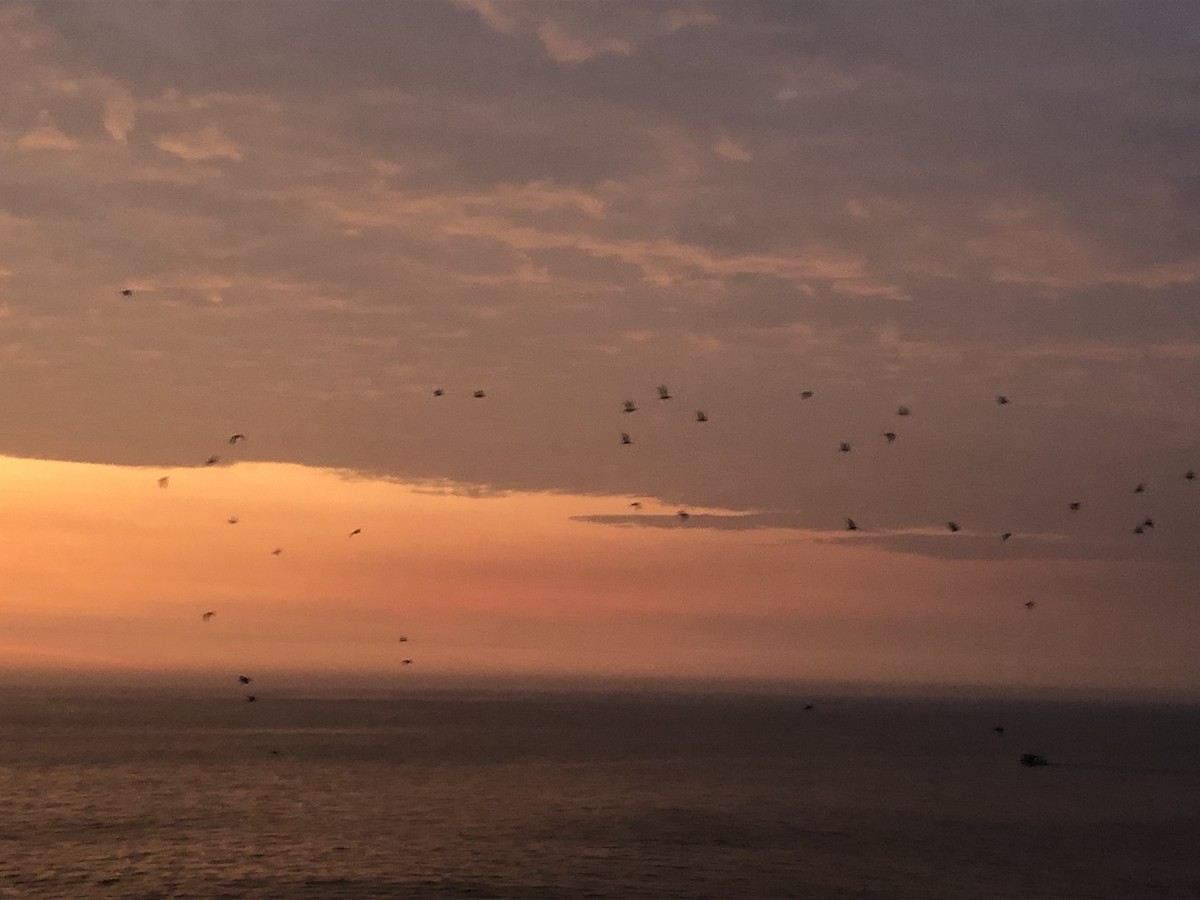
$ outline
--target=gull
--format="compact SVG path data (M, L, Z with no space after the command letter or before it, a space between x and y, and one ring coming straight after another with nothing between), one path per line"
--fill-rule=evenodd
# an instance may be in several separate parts
M279 556L283 553L282 549L277 547L271 551L271 555L275 556Z
M240 441L246 440L246 435L242 433L238 433L230 436L227 442L231 445L235 445Z
M631 436L627 433L621 432L621 445L627 445L632 444Z
M848 453L851 449L851 445L847 442L841 442L839 446L839 451L844 453Z
M398 638L398 642L403 643L409 642L407 636L402 635Z
M997 398L998 405L1006 405L1010 403L1010 399L1005 395L999 395Z
M859 527L855 521L851 518L846 518L846 530L851 531L855 531L859 530Z
M1184 478L1190 482L1196 478L1196 473L1190 469L1185 473Z
M356 528L348 534L348 539L361 533L363 529L359 528Z
M679 510L677 513L681 524L685 523L689 519L690 515L687 511L683 510Z
M211 620L216 614L215 611L207 611L202 614L202 620L206 622Z
M479 399L484 398L486 395L483 390L475 390L472 397Z
M445 392L443 388L437 388L433 390L433 394L435 397L439 397L443 396Z
M239 520L238 516L232 516L227 519L227 523L233 525L238 524Z
M167 488L169 485L169 476L164 476L159 478L158 479L158 486L161 488Z
M205 460L204 466L211 466L215 465L219 462L220 458L216 455L212 455Z
M954 521L948 521L947 524L947 528L953 533L958 532L961 527Z
M893 443L897 437L896 433L892 432L885 432L883 435L889 444Z
M1035 605L1035 601L1029 600L1024 603L1025 609L1029 610L1033 609Z
M1081 504L1078 500L1073 502L1069 503L1069 509L1072 511L1077 511L1081 508Z
M633 400L627 400L623 402L623 413L631 413L637 411L638 408Z
M402 665L407 666L411 665L413 662L413 658L406 658L401 660Z
M129 297L133 295L133 290L128 288L120 290L121 296Z
M1134 493L1143 493L1146 491L1146 487L1145 483L1138 483L1134 489Z
M252 678L243 674L238 676L237 677L238 682L244 685L250 683L252 680Z
M659 400L667 400L671 399L668 387L665 385L660 385L657 389Z
M642 507L642 503L639 501L634 501L629 504L631 508L641 511Z
M1013 532L1006 532L1001 534L1001 538L1002 542L1007 541L1013 536Z
M904 405L900 405L897 411L897 415L902 416L909 416L911 413L909 407Z
M801 392L800 396L802 400L806 400L812 398L814 395L814 391L810 390L805 390Z
M701 423L709 421L705 412L701 410L696 410L696 421Z

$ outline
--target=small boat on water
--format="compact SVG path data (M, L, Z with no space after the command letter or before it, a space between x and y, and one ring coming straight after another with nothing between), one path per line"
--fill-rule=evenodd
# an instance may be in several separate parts
M1020 758L1020 764L1027 767L1047 766L1049 764L1046 758L1042 755L1030 753L1023 753Z

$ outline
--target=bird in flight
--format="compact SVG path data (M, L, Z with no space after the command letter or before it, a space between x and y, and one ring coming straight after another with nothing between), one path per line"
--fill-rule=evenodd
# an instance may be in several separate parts
M634 401L630 400L623 401L623 413L631 413L639 410Z
M407 666L411 665L413 662L413 658L406 658L401 660L402 665Z
M215 611L207 611L202 614L202 620L206 622L211 620L216 614Z
M236 445L240 441L246 440L246 435L242 433L237 433L229 436L228 443L231 445Z
M121 295L127 297L132 296L134 290L126 288L121 290Z
M398 642L403 643L409 642L407 636L402 635L398 638Z
M685 510L680 510L676 513L680 520L681 524L685 523L690 518L690 514Z
M851 445L847 442L841 442L839 445L839 451L844 453L848 453L851 449Z
M158 479L158 486L161 488L167 488L169 485L169 476L164 476L159 478Z
M642 507L642 503L639 501L634 501L629 504L631 508L641 511Z
M911 414L909 406L901 405L897 411L897 415L902 416L908 416Z
M627 433L621 432L621 445L627 445L632 444L631 436Z
M1134 489L1134 493L1143 493L1146 491L1146 487L1145 483L1138 483Z
M233 525L237 524L241 520L236 516L232 516L227 519L227 523Z
M999 735L1003 735L1005 731L1004 726L998 725L993 728L994 732Z
M1035 605L1035 601L1029 600L1024 603L1025 609L1029 610L1033 609Z
M351 538L359 534L362 532L362 528L356 528L350 532L347 537Z
M1007 405L1010 403L1010 399L1005 395L999 395L997 398L998 405Z
M883 436L884 436L888 444L893 443L897 437L896 433L892 432L885 432Z
M1001 538L1002 542L1007 541L1013 536L1013 532L1006 532L1001 534Z
M657 389L659 400L667 400L671 399L668 386L664 385L660 385Z
M279 556L283 553L282 549L277 547L270 552L274 556Z
M802 400L806 400L811 398L814 396L814 392L811 390L805 390L801 392L800 396Z
M238 682L244 685L250 683L252 680L252 678L243 674L238 676L237 677Z
M1138 525L1133 529L1133 533L1139 535L1144 534L1145 529L1143 525Z
M953 533L957 532L961 530L961 526L957 522L953 521L949 521L947 524L947 528Z
M1142 526L1145 528L1154 528L1155 524L1153 518L1148 517L1143 521Z
M696 410L696 421L701 423L709 421L705 412L701 410Z
M472 397L479 399L484 398L486 395L483 390L475 390Z
M1078 511L1081 507L1081 503L1078 501L1074 501L1068 504L1071 511Z
M218 456L212 455L205 460L204 466L212 466L217 464L220 460Z
M1196 478L1196 473L1190 469L1185 473L1184 478L1190 482Z
M846 531L855 531L859 530L859 526L857 524L852 518L846 518Z
M245 700L250 703L256 702L258 698L254 695L246 695Z
M444 395L444 389L440 388L433 389L433 395L436 397L440 397Z

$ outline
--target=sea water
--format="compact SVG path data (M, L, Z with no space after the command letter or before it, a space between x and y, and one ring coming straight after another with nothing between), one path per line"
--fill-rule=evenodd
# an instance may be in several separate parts
M88 696L0 687L0 898L687 897L1200 897L1200 709L1190 706L983 700L932 700L789 696L434 691L386 698L206 697L144 692ZM1021 752L1042 753L1053 765L1032 770L1018 764Z

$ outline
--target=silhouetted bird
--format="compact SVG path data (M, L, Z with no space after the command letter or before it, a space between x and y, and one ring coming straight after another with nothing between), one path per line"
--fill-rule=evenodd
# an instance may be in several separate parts
M960 531L960 526L954 521L947 522L947 527L952 533Z
M207 611L202 614L202 620L206 622L212 619L216 615L215 611Z
M802 400L806 400L811 398L814 396L814 392L811 390L805 390L801 392L800 396Z
M803 707L805 711L812 711L814 708L814 704L810 703L804 705L804 707Z
M169 476L164 476L159 478L158 479L158 486L161 488L167 488L169 485Z
M660 385L657 389L659 400L667 400L671 399L671 395L667 386L665 385Z
M627 400L623 402L623 413L631 413L637 411L638 408L633 400Z
M407 636L402 635L398 638L398 642L403 643L409 642Z
M444 395L445 391L441 388L437 388L433 390L433 395L436 397L440 397Z
M1007 541L1014 535L1010 532L1002 533L1001 538L1002 542Z
M1069 509L1072 511L1078 511L1081 507L1081 503L1077 501L1069 503Z
M643 505L640 501L634 501L629 504L632 509L641 510Z
M244 675L238 675L237 678L238 682L244 685L249 683L253 680L251 677Z
M282 549L277 547L270 552L274 556L278 556L282 554Z
M889 444L893 443L896 439L897 435L893 432L885 432L883 435Z
M684 510L678 510L677 515L680 520L681 524L686 522L690 517L690 514Z
M1029 610L1033 609L1035 605L1035 601L1029 600L1024 603L1025 609Z
M230 436L228 440L228 444L234 445L241 441L246 440L246 435L242 433L238 433Z
M627 433L621 433L620 441L622 445L627 445L632 444L631 436Z
M846 530L851 531L855 531L859 530L859 527L855 521L851 518L846 518Z
M407 666L411 665L413 662L413 658L406 658L401 660L402 665Z
M361 533L363 529L359 528L355 528L355 529L351 531L347 536L351 538Z
M208 457L204 464L206 466L211 466L216 465L219 461L219 457L215 455Z
M1010 403L1010 399L1004 395L999 395L997 398L997 403L1000 405L1006 405Z
M900 416L910 416L910 410L908 406L901 405L896 412Z
M848 453L851 449L851 445L846 442L841 442L839 445L839 451L844 453Z
M126 297L130 297L133 293L132 289L125 288L120 291L121 295Z
M238 516L232 516L227 519L227 523L233 525L238 524L239 520Z
M1146 485L1143 483L1138 483L1134 489L1134 493L1144 493L1146 490Z
M245 700L250 703L256 702L258 698L254 695L246 695Z
M1146 528L1154 528L1155 524L1153 518L1148 517L1143 521L1142 526Z
M1003 735L1005 731L1004 726L998 725L993 728L994 732L999 735Z
M486 395L483 390L475 390L473 394L473 398L484 398Z
M1144 533L1144 528L1141 524L1132 529L1134 534L1140 535Z
M709 421L705 412L701 410L696 410L696 421L701 423Z
M1184 478L1190 482L1196 478L1196 473L1190 469L1185 473Z

